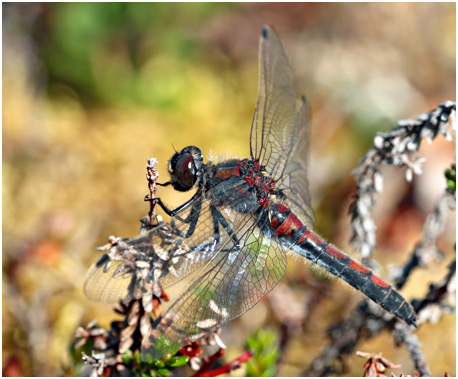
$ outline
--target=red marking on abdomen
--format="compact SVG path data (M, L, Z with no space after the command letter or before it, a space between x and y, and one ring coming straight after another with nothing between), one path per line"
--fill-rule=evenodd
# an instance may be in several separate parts
M272 224L273 228L276 228L278 224L278 219L277 217L273 217L271 221L271 226Z
M386 288L390 287L390 285L385 282L378 277L373 274L371 278L372 281L379 286Z
M290 233L289 237L295 229L299 229L303 227L304 226L300 220L292 213L290 213L287 218L276 230L277 237L278 236L280 236L287 232L291 232Z
M307 228L305 231L299 239L298 238L297 244L299 244L305 240L308 236L310 233L310 232Z
M330 254L337 258L341 259L345 259L349 257L348 256L344 254L332 246L328 244L326 247L326 251Z
M351 268L352 268L359 272L365 273L369 273L370 271L370 270L356 262L352 260L350 260L349 264Z
M289 208L284 205L280 203L277 206L277 210L280 210L278 211L285 213L283 212L287 212L292 211Z
M324 244L323 240L322 240L315 234L308 229L307 229L298 240L297 243L298 244L299 244L305 240L307 239L315 243L316 244Z
M309 235L307 237L308 239L316 244L324 244L324 241L314 233L309 230Z
M222 170L218 172L213 176L216 178L228 178L232 176L240 176L240 169L239 167L235 167L231 169Z

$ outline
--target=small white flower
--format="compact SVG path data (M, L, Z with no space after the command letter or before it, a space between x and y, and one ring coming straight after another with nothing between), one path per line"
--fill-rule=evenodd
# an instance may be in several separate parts
M191 367L194 371L198 371L201 367L202 363L202 359L199 357L194 357L190 359L190 363Z
M406 179L409 183L410 182L412 181L413 173L411 168L408 168L406 171Z
M419 143L416 141L412 139L413 140L410 140L407 144L407 149L410 151L414 151L418 150Z
M376 135L376 137L374 139L374 146L379 149L382 149L384 144L384 138L380 135Z
M376 192L381 193L383 190L383 177L379 170L374 173L374 188Z
M227 349L227 347L223 342L219 336L219 335L215 333L214 336L214 338L218 346L223 349Z

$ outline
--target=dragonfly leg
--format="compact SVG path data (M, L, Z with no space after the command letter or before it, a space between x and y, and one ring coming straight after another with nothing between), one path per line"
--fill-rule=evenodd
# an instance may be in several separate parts
M201 195L201 191L197 191L190 199L181 205L174 209L169 208L162 202L161 198L148 199L148 201L151 201L160 206L166 214L172 217L173 217L183 210L187 208L192 204L194 203L197 198Z
M189 215L188 216L184 221L185 222L189 222L190 224L188 229L185 235L185 238L192 236L196 228L199 218L201 211L202 199L200 199L192 208Z
M174 229L174 233L180 237L187 238L191 236L194 232L196 228L199 218L201 211L202 199L197 199L199 200L195 201L189 214L185 219L179 216L175 216L176 219L183 223L190 224L186 232L186 233L178 229L175 229L175 220L172 219L172 228Z
M234 242L234 246L239 246L240 241L239 240L228 223L219 210L217 210L215 206L211 206L212 216L213 214L214 226L215 230L214 231L217 236L219 243L219 229L218 224L220 224L233 241Z

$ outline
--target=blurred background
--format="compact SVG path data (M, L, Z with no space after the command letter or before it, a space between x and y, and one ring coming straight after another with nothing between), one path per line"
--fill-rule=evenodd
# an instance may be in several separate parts
M111 305L92 303L84 297L82 286L87 269L100 255L95 248L106 243L109 235L128 237L139 233L139 219L148 213L148 204L142 200L148 192L145 176L147 157L159 159L159 181L167 181L167 161L176 149L197 144L206 156L210 152L243 157L249 156L249 134L257 93L258 41L263 24L272 24L280 34L291 63L297 94L306 93L312 106L312 128L309 176L318 233L356 258L357 253L348 242L352 232L347 211L356 186L351 174L371 145L376 132L390 130L398 119L412 118L437 106L441 101L456 99L456 22L455 3L353 4L318 3L268 4L180 3L168 4L123 3L3 4L3 15L3 151L2 360L3 374L37 376L76 375L81 371L80 353L71 350L75 329L95 318L106 328L115 317ZM271 295L248 313L223 328L222 339L227 345L226 359L236 358L243 350L246 338L260 329L278 345L281 339L280 320L287 316L296 327L294 336L283 345L274 373L281 376L299 376L324 348L329 324L345 319L364 296L297 259L289 259L288 273ZM407 184L404 171L385 169L385 190L377 199L378 248L374 257L382 264L381 277L389 278L388 264L404 264L419 238L425 219L445 185L442 172L454 161L454 145L440 137L419 152L427 158L423 174ZM423 325L417 332L433 375L442 376L445 370L455 376L455 315L446 315L434 325ZM443 278L454 255L455 215L451 215L439 244L446 258L414 273L402 293L408 298L425 295L429 284ZM359 350L383 354L387 359L404 366L395 373L414 374L406 348L395 346L392 336L387 332L357 346ZM160 188L158 195L171 205L178 205L191 195L176 194L171 188ZM351 356L344 374L362 376L364 359ZM240 377L246 374L243 367L231 373Z

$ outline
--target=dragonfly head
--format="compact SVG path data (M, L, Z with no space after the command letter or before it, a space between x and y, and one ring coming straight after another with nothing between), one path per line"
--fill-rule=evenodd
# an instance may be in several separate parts
M200 184L203 176L203 156L200 149L194 146L188 146L180 152L176 152L169 161L168 168L171 178L171 182L174 189L183 192L191 190Z

